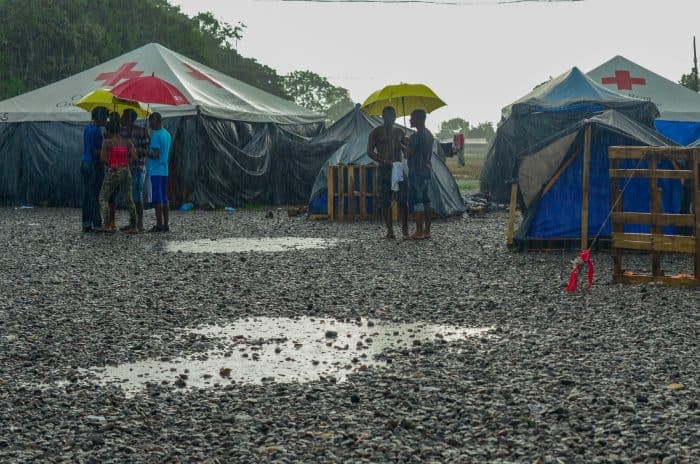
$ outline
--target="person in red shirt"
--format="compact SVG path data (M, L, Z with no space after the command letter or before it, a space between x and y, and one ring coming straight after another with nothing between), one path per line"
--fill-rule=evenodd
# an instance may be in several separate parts
M102 145L101 158L107 165L108 169L99 196L99 201L105 225L99 231L110 232L114 230L108 226L110 211L109 198L118 187L122 193L130 217L129 228L124 231L128 233L138 233L136 210L132 194L132 180L129 163L137 159L135 148L132 142L121 135L120 119L118 113L112 113L106 127L106 137Z

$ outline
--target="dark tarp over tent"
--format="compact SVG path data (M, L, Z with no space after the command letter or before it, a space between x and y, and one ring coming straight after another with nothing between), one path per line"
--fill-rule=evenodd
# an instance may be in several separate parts
M367 146L368 136L372 129L382 124L381 118L369 116L362 112L358 104L354 109L329 128L322 134L311 141L310 146L317 145L331 147L335 146L334 150L318 173L309 201L309 212L313 214L327 214L327 167L333 165L369 165L374 163L367 154ZM465 210L465 205L456 182L439 154L437 145L431 160L433 172L429 192L431 203L431 208L442 217L461 215Z
M513 169L518 155L530 147L585 118L590 117L607 109L613 109L646 126L653 127L653 121L659 114L655 105L651 102L622 95L607 89L597 84L575 67L569 71L537 87L529 94L503 109L501 121L497 129L496 135L489 148L480 177L481 190L491 195L494 200L500 202L508 201Z
M279 204L305 202L319 168L325 160L326 152L306 148L307 140L322 129L322 116L227 76L159 45L152 43L78 74L40 89L0 102L0 155L3 165L0 175L0 202L79 206L81 195L79 168L82 149L82 131L91 115L73 105L82 96L98 88L110 88L127 78L153 74L176 86L192 104L177 106L152 106L150 110L162 112L165 126L174 137L169 188L174 203L192 201L197 204L215 206L235 205L248 201Z
M661 76L621 56L616 56L586 74L598 83L609 89L628 96L649 100L657 105L661 115L655 120L655 125L658 132L682 145L686 145L700 139L700 94Z
M515 237L515 243L521 246L530 246L535 239L577 239L581 237L582 182L585 121L581 121L532 147L519 157L513 177L517 180L520 193L519 199L525 212L523 221ZM608 217L611 206L608 148L612 146L672 146L676 144L651 129L636 122L613 110L609 110L588 119L591 129L591 139L588 230L591 238L599 232L601 237L606 238L611 236L611 224ZM623 210L630 212L648 212L650 208L649 179L621 180L621 188L625 189ZM680 213L682 186L678 179L660 179L663 192L663 209L665 213ZM619 168L646 168L646 161L624 160ZM649 226L626 226L626 232L650 232ZM673 165L667 162L662 169L673 169Z

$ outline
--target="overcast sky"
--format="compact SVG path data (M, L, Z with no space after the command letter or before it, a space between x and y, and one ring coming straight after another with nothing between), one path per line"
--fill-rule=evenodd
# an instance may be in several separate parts
M355 101L360 102L373 91L389 83L420 82L429 84L449 105L429 115L429 126L435 130L440 121L461 116L473 123L499 120L501 108L527 93L536 85L575 66L587 72L615 55L622 55L674 81L692 68L692 36L700 33L700 0L589 0L570 2L487 0L437 0L416 2L376 0L372 2L342 1L222 0L173 0L189 16L201 11L211 11L219 18L231 23L241 21L247 25L238 47L240 52L276 69L280 73L308 69L327 77L332 83L347 88Z

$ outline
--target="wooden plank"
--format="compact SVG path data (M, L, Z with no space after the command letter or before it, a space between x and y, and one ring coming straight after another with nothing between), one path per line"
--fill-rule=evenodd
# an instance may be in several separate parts
M660 282L673 287L690 286L698 286L700 283L695 279L685 277L663 276L657 276L657 277L650 275L626 273L621 275L613 276L613 283L634 284L656 282Z
M582 182L582 195L581 218L581 250L587 249L588 245L588 233L589 211L589 196L590 174L591 137L591 127L589 123L585 128L584 151Z
M630 178L634 177L639 178L650 178L659 179L663 178L670 179L688 179L692 178L692 172L688 170L680 170L658 169L653 172L645 169L609 169L609 176L612 178Z
M614 211L612 214L613 225L617 222L623 224L652 224L654 219L651 213L623 212ZM661 226L682 226L691 227L695 225L695 215L691 214L668 214L664 213L657 216L656 219Z
M307 216L309 220L325 220L327 219L332 220L330 216L327 214L310 214Z
M348 216L348 220L352 221L356 221L355 212L356 208L355 185L355 168L352 164L347 167L347 180Z
M510 201L509 208L509 216L507 232L507 246L512 248L514 239L514 228L516 212L517 204L518 183L513 183L511 189Z
M334 213L334 202L336 193L335 186L335 179L336 167L331 165L332 166L328 166L327 173L327 214L330 221L334 221L335 218Z
M613 177L611 180L611 208L613 212L611 217L612 223L612 229L613 233L624 233L624 225L617 218L623 214L623 205L622 192L619 187L619 183L618 179ZM614 247L613 246L611 254L613 259L613 276L623 274L621 249ZM618 159L610 159L611 169L616 169L619 163Z
M653 153L659 159L667 159L684 160L691 156L691 149L680 147L651 147L647 146L641 147L631 147L611 146L608 152L609 159L644 159Z
M648 166L648 173L650 197L650 213L652 217L651 231L654 236L653 243L656 243L655 237L663 234L663 227L659 225L659 216L662 212L661 190L658 185L658 181L655 176L658 166L658 159L655 153L649 153L647 158ZM652 276L662 276L661 263L659 254L656 250L652 252Z
M693 171L693 176L691 189L692 195L692 206L695 217L694 237L695 241L694 276L699 286L700 284L700 149L693 149L693 158L690 165Z
M341 165L338 168L338 180L337 184L338 188L338 216L339 220L346 221L345 202L345 181L344 183L345 175L345 166Z
M359 174L360 178L359 180L360 202L360 220L366 220L367 218L367 171L366 166L363 165L359 167Z
M635 250L646 251L685 253L694 254L696 246L694 237L674 235L661 235L634 233L619 233L613 232L612 237L613 247Z

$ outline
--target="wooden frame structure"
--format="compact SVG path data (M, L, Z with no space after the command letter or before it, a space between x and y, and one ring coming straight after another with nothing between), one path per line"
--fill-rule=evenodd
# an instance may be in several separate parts
M635 283L656 281L675 286L700 286L700 148L693 149L674 147L610 147L609 151L612 205L612 235L613 283ZM678 179L686 183L685 188L690 187L692 210L690 214L665 214L662 210L662 191L658 184L658 179ZM650 213L623 212L623 195L624 189L620 187L620 179L648 178L650 191ZM666 276L661 268L661 253L678 253L694 255L694 275ZM652 261L652 275L647 275L624 272L622 265L622 250L634 250L650 252ZM651 233L626 233L623 228L627 224L645 224L651 226ZM620 169L621 160L645 160L648 168ZM686 227L692 231L690 235L667 235L663 233L664 226ZM659 162L665 160L684 165L685 169L659 169Z
M374 165L330 165L327 170L327 219L331 221L380 220L378 173L378 167ZM395 221L398 215L396 202L392 202L392 214Z

